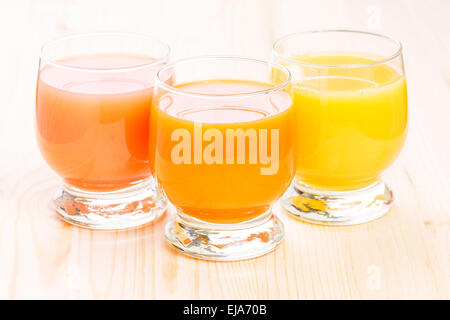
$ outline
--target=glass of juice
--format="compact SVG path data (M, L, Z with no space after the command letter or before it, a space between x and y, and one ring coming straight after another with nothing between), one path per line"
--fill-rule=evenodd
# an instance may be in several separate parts
M401 46L399 42L386 36L367 32L340 30L327 30L291 34L276 41L273 47L273 60L289 68L291 72L295 126L295 150L296 172L292 189L283 200L284 207L292 214L307 222L330 225L350 225L371 221L385 214L393 204L392 191L380 180L380 176L397 157L405 141L407 130L407 95Z
M270 252L281 242L284 233L282 223L272 212L272 205L282 196L289 186L295 173L292 133L293 128L292 99L289 93L290 73L286 68L267 62L245 58L221 56L210 56L182 60L159 70L152 109L151 124L152 131L156 128L155 140L150 139L154 147L155 168L157 180L168 199L175 205L177 212L175 219L166 225L166 237L169 243L182 252L193 257L212 260L235 260L255 257ZM272 70L277 70L279 76L274 80L271 75Z
M60 38L44 45L41 52L36 97L36 129L38 145L46 162L63 180L63 186L54 199L56 210L63 219L76 225L98 229L115 229L132 227L146 223L160 216L165 211L166 201L157 190L152 175L152 161L149 157L149 132L150 112L156 73L167 62L170 49L165 43L148 36L129 34L87 34Z

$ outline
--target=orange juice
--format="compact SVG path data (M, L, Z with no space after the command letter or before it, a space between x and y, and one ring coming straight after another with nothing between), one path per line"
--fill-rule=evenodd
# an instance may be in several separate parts
M201 98L197 98L169 93L163 93L153 102L152 117L158 121L155 162L156 176L169 200L183 213L204 221L215 223L235 223L249 220L269 210L272 203L282 196L289 185L294 175L293 157L291 97L285 92L279 92L269 97L265 95L258 95L249 100L237 98L230 100L224 100L218 96L201 105ZM270 89L270 85L265 83L233 80L209 80L182 84L175 87L186 92L216 94L232 94L238 92L255 92ZM191 139L181 152L179 148L181 142L186 142L177 132L183 133ZM232 136L239 130L247 134L240 143L238 137Z
M58 61L58 65L48 64L41 69L37 85L36 114L38 143L46 161L68 184L85 190L106 191L124 188L149 177L150 173L148 152L149 118L153 91L154 77L160 65L149 66L155 59L143 56L119 54L80 56Z
M315 188L340 191L360 189L374 183L382 172L392 163L399 153L406 137L407 127L407 98L405 77L394 67L387 64L375 64L370 66L333 68L310 66L305 64L342 66L371 64L376 61L373 57L344 54L318 54L298 56L292 59L304 63L295 67L293 63L293 101L296 123L296 177L299 181Z

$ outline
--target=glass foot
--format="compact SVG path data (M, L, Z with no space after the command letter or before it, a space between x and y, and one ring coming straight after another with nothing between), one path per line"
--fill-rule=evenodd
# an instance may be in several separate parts
M111 230L129 228L145 224L154 220L163 214L167 205L167 200L163 197L155 186L154 180L147 180L128 188L110 192L88 192L66 185L57 194L54 200L55 208L58 214L66 221L77 226L94 229Z
M168 242L182 253L200 259L222 261L244 260L260 256L270 252L280 243L284 235L284 228L282 223L271 211L259 217L244 223L223 225L219 224L206 223L196 219L188 217L179 212L175 219L167 224L165 234Z
M283 207L292 215L304 221L316 224L329 225L351 225L365 223L376 219L387 213L391 207L393 202L393 195L391 190L382 182L377 182L363 189L354 191L336 192L321 191L297 182L295 182L282 201Z

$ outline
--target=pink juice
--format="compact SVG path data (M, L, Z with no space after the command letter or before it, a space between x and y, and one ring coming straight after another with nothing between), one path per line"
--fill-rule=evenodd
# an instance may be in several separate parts
M36 113L38 143L46 162L69 184L84 190L105 191L119 189L132 185L150 176L149 146L149 124L155 74L161 68L162 63L151 64L157 61L151 57L123 54L79 56L58 61L58 65L46 64L40 71L37 88Z

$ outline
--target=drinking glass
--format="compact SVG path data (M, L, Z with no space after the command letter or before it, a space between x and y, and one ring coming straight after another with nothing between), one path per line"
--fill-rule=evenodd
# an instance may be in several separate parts
M161 69L157 76L151 120L158 123L151 128L157 128L155 144L155 168L157 180L168 199L175 205L177 212L175 219L166 225L166 237L169 243L187 255L210 260L234 260L256 257L273 250L282 239L284 234L282 222L272 213L272 206L286 191L294 175L294 163L292 133L293 126L292 99L288 91L290 75L286 68L267 62L240 57L212 56L182 60ZM272 70L278 70L279 77L272 79Z
M155 219L165 211L166 201L156 188L151 174L152 162L149 156L149 121L155 74L166 63L170 52L168 45L149 36L130 34L85 34L60 38L44 45L41 52L36 98L36 129L38 145L46 162L64 181L63 186L54 199L56 210L63 219L75 225L98 229L116 229L137 226Z
M397 157L404 143L407 132L407 97L401 43L386 36L367 32L344 30L326 30L291 34L276 41L273 47L273 61L288 67L292 75L293 104L296 126L295 130L296 174L292 189L283 200L284 207L293 215L308 222L331 225L350 225L374 220L387 212L393 203L392 191L380 180L380 176Z

